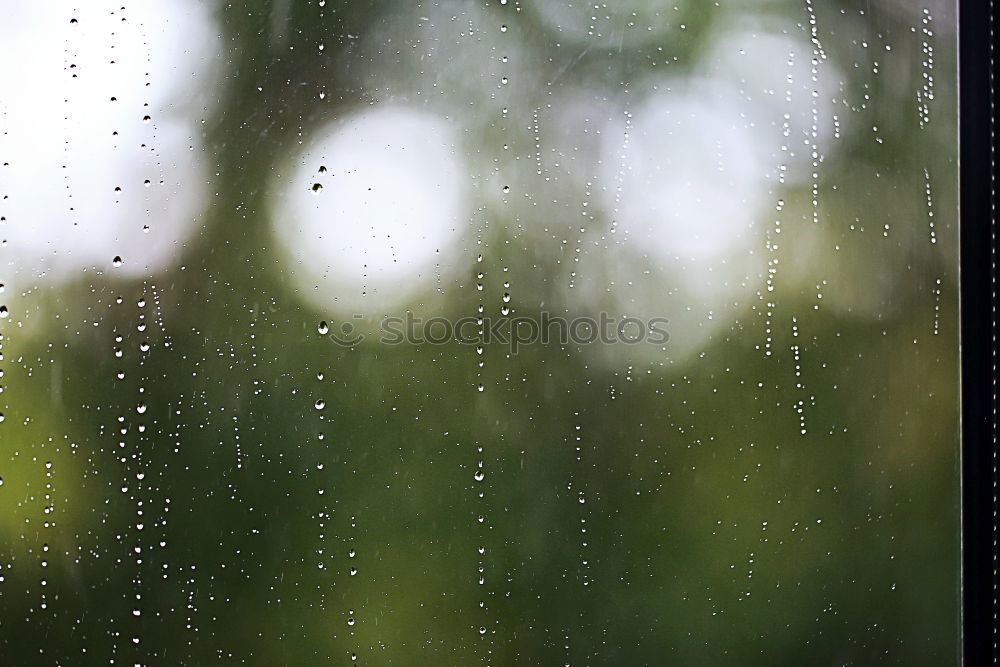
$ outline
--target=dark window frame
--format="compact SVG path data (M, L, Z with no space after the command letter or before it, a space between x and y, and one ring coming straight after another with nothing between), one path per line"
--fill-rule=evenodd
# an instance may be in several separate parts
M997 345L996 299L997 275L996 258L996 99L995 80L997 0L959 0L960 155L960 251L962 438L962 661L964 665L997 664L1000 655L997 645L997 543L998 539L996 385Z

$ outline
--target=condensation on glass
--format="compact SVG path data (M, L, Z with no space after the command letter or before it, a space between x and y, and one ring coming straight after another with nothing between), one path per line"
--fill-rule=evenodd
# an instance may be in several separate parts
M347 2L343 0L87 2L8 0L0 26L0 500L0 662L6 665L144 664L593 665L956 665L959 639L959 476L956 19L953 2L775 0Z

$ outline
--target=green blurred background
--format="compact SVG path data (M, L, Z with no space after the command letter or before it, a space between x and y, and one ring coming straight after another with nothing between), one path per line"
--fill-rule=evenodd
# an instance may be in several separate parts
M197 223L169 266L140 276L82 268L57 282L22 269L16 239L4 248L0 449L0 660L8 665L147 664L947 665L959 663L959 540L955 19L950 4L853 1L542 3L274 2L212 3L214 83L153 112L191 112L208 183ZM350 313L320 306L275 243L276 177L329 122L390 103L445 118L457 129L470 229L459 243L460 273L414 287L416 296L396 307L458 319L478 311L497 316L508 291L517 315L613 312L668 316L672 338L663 348L533 345L512 356L499 344L479 355L466 344L339 347L316 330L319 320L350 320ZM666 88L701 87L731 75L736 117L759 108L756 88L717 60L712 45L738 27L750 46L759 31L801 42L818 79L795 83L824 94L792 112L839 118L817 158L789 167L795 178L765 180L749 246L703 264L674 261L641 242L627 247L609 233L615 213L597 201L581 217L580 202L608 184L586 166L590 133L565 119L634 110ZM761 260L699 292L682 277L738 264L737 256ZM785 57L749 67L784 82Z

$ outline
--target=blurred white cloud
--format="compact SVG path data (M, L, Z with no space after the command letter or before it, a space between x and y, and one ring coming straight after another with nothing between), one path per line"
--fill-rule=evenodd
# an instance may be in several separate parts
M464 197L465 168L456 153L456 131L439 116L395 105L369 109L340 120L319 132L318 137L297 157L287 179L275 182L274 235L293 265L290 271L303 295L319 309L376 316L387 310L404 307L420 291L431 291L444 280L454 278L457 267L469 264L472 256L460 256L458 245L468 226Z
M0 59L9 65L0 69L0 122L4 131L0 139L2 204L0 230L7 243L0 257L0 276L11 285L27 288L41 279L70 279L89 267L111 271L116 255L123 260L117 271L129 276L159 271L178 257L179 246L191 231L204 200L206 173L202 166L200 118L205 112L197 93L207 90L218 71L213 53L219 42L213 19L204 3L184 0L135 4L123 9L120 2L12 1L4 4L5 21L0 22Z

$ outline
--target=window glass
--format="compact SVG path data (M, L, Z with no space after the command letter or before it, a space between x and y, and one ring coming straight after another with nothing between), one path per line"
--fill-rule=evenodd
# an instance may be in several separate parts
M790 665L957 665L959 640L959 433L956 22L954 3L839 0L397 1L7 1L0 29L0 252L0 659L5 664Z

